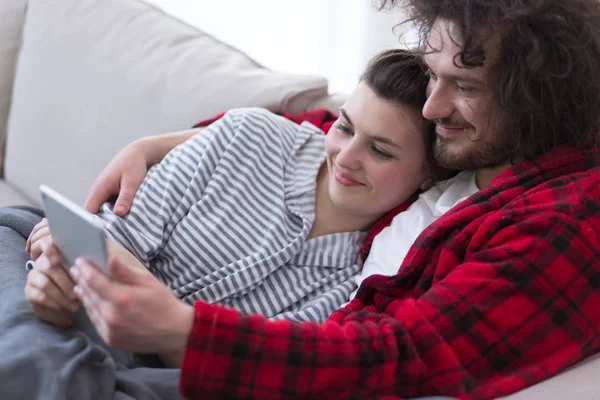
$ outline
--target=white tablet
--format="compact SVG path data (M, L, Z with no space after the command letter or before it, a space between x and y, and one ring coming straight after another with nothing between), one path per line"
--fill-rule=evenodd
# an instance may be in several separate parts
M104 273L108 274L107 261L106 241L102 221L97 217L47 186L41 185L40 189L42 201L52 237L55 245L63 257L63 266L68 270L74 263L76 258L84 257Z

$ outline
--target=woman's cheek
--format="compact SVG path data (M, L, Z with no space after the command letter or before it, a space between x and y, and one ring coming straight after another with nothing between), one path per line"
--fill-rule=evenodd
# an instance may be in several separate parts
M337 134L335 129L331 129L327 135L325 139L324 145L326 153L330 157L339 152L339 146L340 148L339 139L339 134Z

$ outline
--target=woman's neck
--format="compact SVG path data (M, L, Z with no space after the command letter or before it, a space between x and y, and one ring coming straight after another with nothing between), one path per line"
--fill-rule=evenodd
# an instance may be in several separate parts
M318 173L316 186L315 213L315 219L312 227L307 239L308 239L335 233L359 231L366 231L379 219L380 215L372 215L368 216L352 214L334 204L331 199L329 192L329 179L327 166L324 162Z

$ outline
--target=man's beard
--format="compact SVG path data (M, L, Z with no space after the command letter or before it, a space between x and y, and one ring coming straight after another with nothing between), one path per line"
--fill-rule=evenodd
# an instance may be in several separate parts
M461 171L464 170L475 170L485 168L492 168L512 160L516 154L516 150L513 145L506 141L502 141L497 143L487 142L483 140L475 141L476 147L470 148L466 151L462 153L455 153L449 150L449 140L441 136L437 135L435 140L434 153L435 159L439 166L448 169Z

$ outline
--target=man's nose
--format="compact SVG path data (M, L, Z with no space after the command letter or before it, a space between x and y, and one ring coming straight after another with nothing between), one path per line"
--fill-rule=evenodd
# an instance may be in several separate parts
M438 82L434 88L432 88L427 99L422 112L425 119L432 120L450 117L454 111L454 105L452 101L452 98L448 92L447 88L443 86Z

